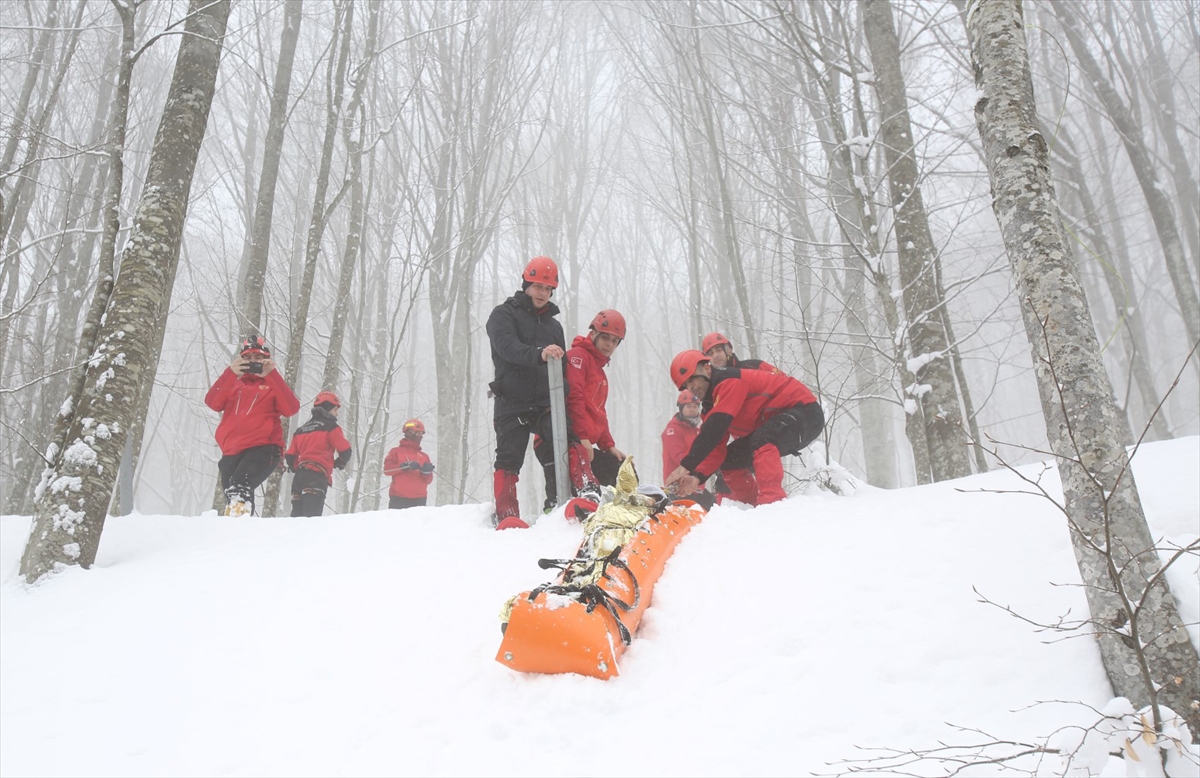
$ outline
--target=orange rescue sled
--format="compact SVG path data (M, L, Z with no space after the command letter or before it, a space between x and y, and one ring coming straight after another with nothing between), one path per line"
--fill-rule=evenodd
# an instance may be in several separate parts
M678 543L706 512L692 501L655 500L634 492L637 478L633 476L632 489L623 490L620 477L614 500L602 504L585 523L585 536L573 560L540 560L542 568L563 567L557 581L511 598L502 615L504 635L496 660L521 672L573 673L605 679L619 674L618 663L650 602L654 586ZM627 463L632 474L631 458Z

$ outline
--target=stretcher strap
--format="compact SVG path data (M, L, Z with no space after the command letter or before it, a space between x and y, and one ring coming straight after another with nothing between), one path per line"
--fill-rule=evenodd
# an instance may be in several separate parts
M632 641L632 635L620 618L617 611L628 612L638 607L640 600L640 586L636 577L627 565L618 558L621 549L616 549L609 555L601 559L587 558L566 559L562 560L544 559L539 560L539 565L542 569L561 568L566 572L570 566L587 564L587 568L578 572L585 574L590 573L598 563L605 565L600 577L610 580L616 580L608 574L607 568L611 566L626 572L633 587L633 603L627 603L611 594L596 583L592 583L579 587L566 582L559 584L543 584L530 592L528 599L533 602L541 593L546 593L572 596L586 606L586 612L590 614L599 606L604 608L612 617L617 626L622 641L627 647Z

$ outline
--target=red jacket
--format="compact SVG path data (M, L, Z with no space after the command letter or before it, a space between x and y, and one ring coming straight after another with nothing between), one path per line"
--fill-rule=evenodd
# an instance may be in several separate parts
M280 416L294 416L300 409L299 401L277 369L264 376L244 372L240 378L227 367L206 394L205 404L212 410L223 414L214 436L224 456L234 455L256 446L272 444L283 448L284 441Z
M572 431L581 439L589 440L603 452L615 445L609 426L606 410L608 383L604 367L611 361L600 352L588 336L580 335L573 340L571 349L567 350L565 356L568 391L566 401Z
M385 475L391 476L392 482L388 495L394 497L415 498L426 497L428 484L433 480L433 467L429 457L415 440L402 439L397 446L389 451L385 458L383 471ZM402 469L405 464L411 465Z
M289 467L294 471L304 468L318 471L325 475L328 482L332 485L332 471L334 467L344 467L350 459L351 446L345 437L341 428L331 416L323 423L315 415L312 420L298 428L292 438L291 444L284 455Z
M716 471L724 460L727 442L730 435L736 438L747 436L780 411L797 405L818 402L810 389L801 382L777 370L732 368L714 371L706 400L713 402L696 440L681 464L690 471L706 477Z
M662 433L663 478L664 482L668 477L679 465L688 452L693 442L699 434L700 428L698 424L694 426L683 419L677 412L671 419Z

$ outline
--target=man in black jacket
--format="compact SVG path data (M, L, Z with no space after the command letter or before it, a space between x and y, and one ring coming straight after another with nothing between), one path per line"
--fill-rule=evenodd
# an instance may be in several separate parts
M516 486L531 434L537 434L542 440L541 445L535 445L535 455L542 465L546 480L546 507L556 504L555 473L551 427L548 360L565 355L565 336L561 325L555 318L560 309L549 300L558 284L558 268L550 257L539 256L531 259L524 270L522 289L493 309L486 325L496 377L490 386L494 402L494 427L497 439L494 467L495 521L497 529L528 528L528 524L521 520ZM586 459L571 446L570 465L574 486L579 489L585 482Z

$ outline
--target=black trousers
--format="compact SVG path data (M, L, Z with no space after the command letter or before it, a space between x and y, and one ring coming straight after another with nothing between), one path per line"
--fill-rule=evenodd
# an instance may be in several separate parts
M279 464L282 452L279 446L267 444L249 448L236 454L224 456L218 462L219 471L227 501L241 500L249 503L253 513L254 503L254 492L271 474Z
M820 436L824 426L824 414L818 402L795 405L778 413L749 435L735 440L728 446L725 460L721 466L722 470L746 469L751 467L754 451L766 445L776 445L781 455L798 454Z
M530 436L536 434L541 438L541 444L534 447L534 455L543 468L546 498L544 507L548 509L557 504L556 476L553 447L552 421L549 407L513 410L497 400L493 424L497 440L494 469L519 473L527 451ZM579 440L568 428L568 446Z
M323 515L324 503L328 488L328 481L326 476L323 472L305 467L301 467L296 473L292 482L292 517L306 517L319 516Z
M414 498L410 498L395 496L389 496L389 509L402 509L427 505L427 497Z

